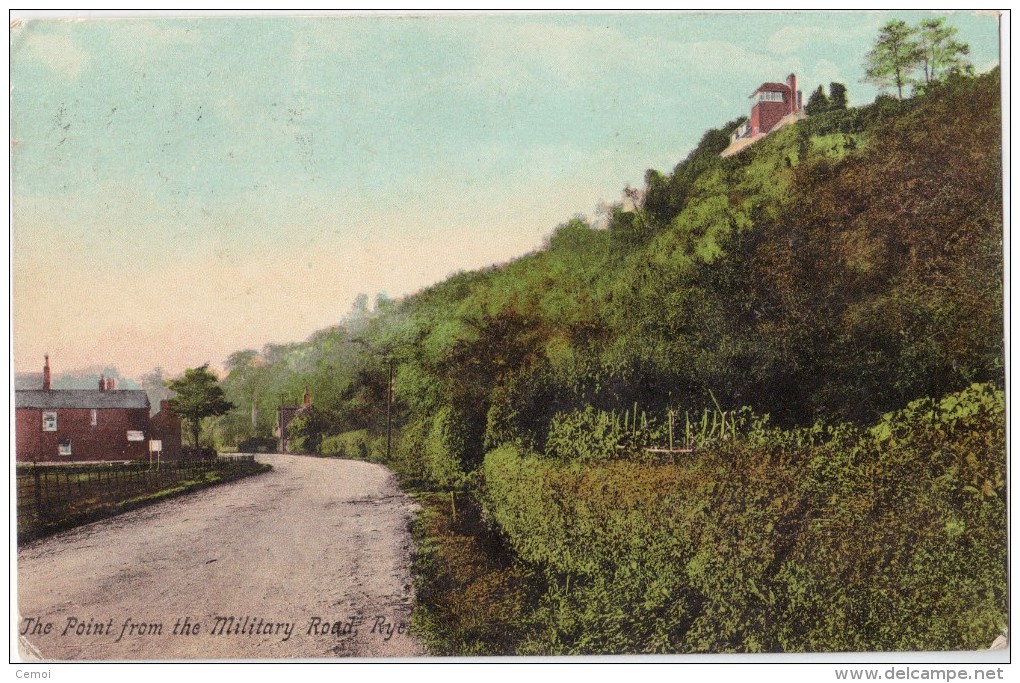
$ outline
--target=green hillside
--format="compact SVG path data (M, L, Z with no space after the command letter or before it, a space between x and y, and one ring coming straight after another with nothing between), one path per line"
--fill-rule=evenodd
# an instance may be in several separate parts
M952 78L907 101L881 98L868 107L829 111L778 131L733 157L719 158L738 120L704 134L698 147L669 173L648 170L644 189L613 210L602 230L576 218L557 227L542 249L506 264L455 276L402 300L361 301L343 322L300 343L234 353L223 386L236 408L216 424L221 446L270 437L278 404L297 401L308 385L315 405L294 423L299 449L384 462L423 495L418 626L437 653L561 653L985 648L1006 623L1006 581L1002 205L999 70L974 78ZM387 459L387 380L394 373L391 453Z

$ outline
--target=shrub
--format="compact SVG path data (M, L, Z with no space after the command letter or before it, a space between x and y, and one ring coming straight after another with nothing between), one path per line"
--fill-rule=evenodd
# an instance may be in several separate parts
M521 653L843 651L976 649L986 647L1006 624L1005 398L1002 391L990 385L975 385L937 401L924 398L885 416L870 429L822 426L790 432L758 426L745 440L716 442L679 465L619 460L558 462L506 445L486 455L481 496L487 518L500 530L517 556L545 576L545 589L531 618L539 626L520 644Z
M272 437L252 437L238 442L237 447L238 452L243 453L270 453L275 452L278 448L279 444L277 439Z
M330 455L354 459L367 460L373 460L373 455L370 438L367 430L362 429L348 432L338 435L329 436L322 439L319 452L324 455Z
M426 437L424 447L424 454L427 472L431 481L440 488L458 487L463 480L465 473L461 464L464 452L468 447L469 440L462 423L451 408L445 406L436 413Z
M589 405L583 410L557 414L551 422L546 443L546 455L563 461L590 462L604 461L618 457L618 449L623 445L624 435L612 415L604 411L597 411Z

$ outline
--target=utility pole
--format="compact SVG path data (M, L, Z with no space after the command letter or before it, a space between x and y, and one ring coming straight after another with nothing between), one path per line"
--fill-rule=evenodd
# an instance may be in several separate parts
M388 463L390 461L391 449L391 428L392 406L394 394L393 377L393 358L389 357L387 362L388 366L387 406L387 439L386 458Z
M354 337L351 341L362 345L368 352L384 358L387 366L387 375L388 379L387 390L386 417L386 457L388 462L391 456L392 444L392 412L394 397L394 373L396 345L385 346L376 351L366 340Z

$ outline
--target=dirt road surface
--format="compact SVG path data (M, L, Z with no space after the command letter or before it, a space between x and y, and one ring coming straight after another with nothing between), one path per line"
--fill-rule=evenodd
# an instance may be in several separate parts
M282 658L407 657L423 654L420 643L408 633L412 596L410 565L412 543L408 529L415 503L399 490L393 473L381 466L362 462L271 454L258 458L273 465L274 471L199 492L82 527L25 546L18 552L18 625L23 658L51 660L252 659Z

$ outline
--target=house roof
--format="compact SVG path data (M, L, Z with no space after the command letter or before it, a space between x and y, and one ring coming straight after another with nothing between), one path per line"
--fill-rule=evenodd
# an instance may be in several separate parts
M149 409L150 405L146 392L141 390L114 390L102 391L94 389L91 390L15 390L15 408L48 409L69 408L73 409L108 408L135 409Z
M766 91L769 92L779 92L786 93L790 92L790 88L787 84L774 82L766 82L759 86L749 97L753 97L760 92Z
M15 390L42 389L44 380L43 373L39 372L28 372L24 373L15 373Z

